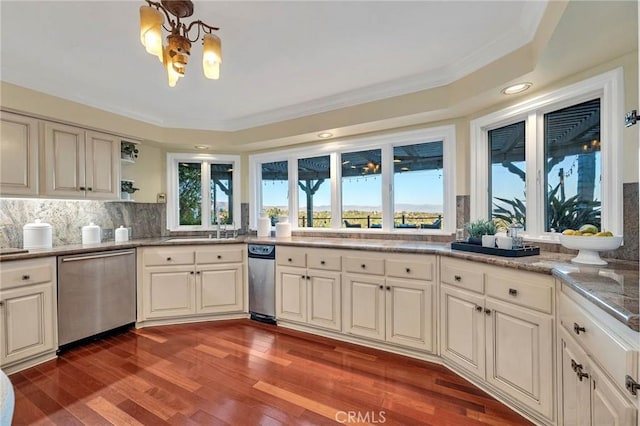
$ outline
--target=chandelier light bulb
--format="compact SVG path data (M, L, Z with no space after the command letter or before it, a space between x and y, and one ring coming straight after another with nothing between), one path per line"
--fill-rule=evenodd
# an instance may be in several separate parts
M163 64L167 71L168 81L169 87L175 87L178 80L182 75L174 69L170 56L168 47L163 48Z
M213 79L219 79L221 58L221 43L219 38L212 34L205 34L203 37L203 69L206 78Z
M159 58L160 62L163 62L162 31L162 26L164 22L164 16L160 11L149 6L142 6L140 9L140 31L141 41L147 52Z

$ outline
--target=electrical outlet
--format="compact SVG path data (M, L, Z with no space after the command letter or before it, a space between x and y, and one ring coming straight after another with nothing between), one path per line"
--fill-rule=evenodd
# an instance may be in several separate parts
M103 228L102 231L102 241L109 241L114 239L114 229L112 228Z

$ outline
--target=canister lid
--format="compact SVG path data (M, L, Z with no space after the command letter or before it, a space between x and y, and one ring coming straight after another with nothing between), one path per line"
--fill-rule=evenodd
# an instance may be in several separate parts
M51 228L51 225L47 223L43 222L42 223L40 219L35 219L34 223L29 223L24 225L22 229L36 229Z

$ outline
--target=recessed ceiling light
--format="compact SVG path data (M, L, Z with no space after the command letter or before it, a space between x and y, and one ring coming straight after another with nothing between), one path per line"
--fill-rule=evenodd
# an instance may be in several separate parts
M530 88L533 84L529 82L521 82L523 83L518 83L507 87L502 90L502 93L506 95L510 95L520 93Z
M333 134L329 132L322 132L316 135L318 136L318 137L323 139L330 138L334 135Z
M196 145L193 147L199 150L206 150L211 148L211 146L209 145Z

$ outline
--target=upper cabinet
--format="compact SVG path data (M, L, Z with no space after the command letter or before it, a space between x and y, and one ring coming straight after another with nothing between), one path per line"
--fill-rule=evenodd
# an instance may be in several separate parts
M0 195L8 195L31 196L38 195L38 120L32 118L6 112L0 110Z
M86 198L93 199L115 199L119 198L120 174L120 141L118 137L106 134L85 130L81 128L56 123L46 122L44 126L44 195L56 197Z

